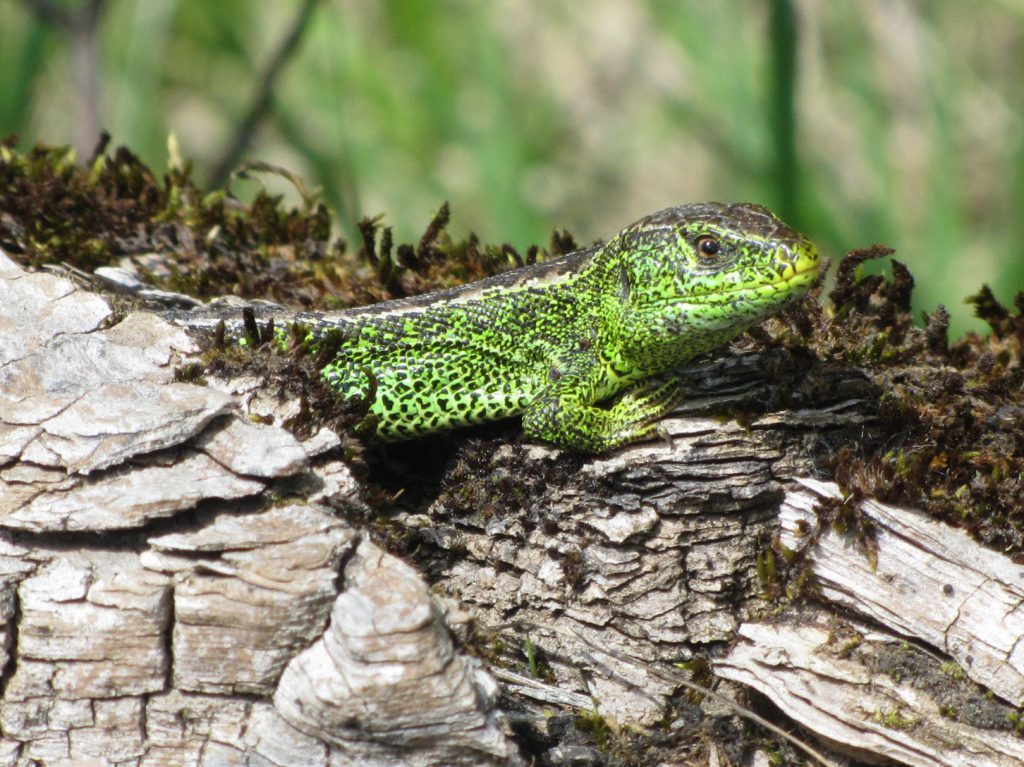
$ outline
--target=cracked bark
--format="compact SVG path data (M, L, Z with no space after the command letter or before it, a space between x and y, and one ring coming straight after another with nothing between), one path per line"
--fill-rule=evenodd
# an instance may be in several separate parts
M0 256L0 764L516 765L524 762L508 717L542 732L551 706L591 710L616 721L654 728L673 708L680 662L708 655L725 692L751 687L833 750L900 764L1018 764L1024 755L1012 732L993 728L1003 709L952 715L947 693L886 674L886 648L909 640L958 666L968 679L1014 705L1022 698L1021 568L924 516L866 501L862 508L877 530L876 564L830 528L809 536L818 523L815 501L836 491L814 480L820 455L873 429L877 393L856 369L823 367L795 373L816 378L803 408L764 413L743 426L720 416L773 400L772 355L722 354L687 368L693 394L664 425L671 438L588 460L543 447L507 444L474 468L471 484L449 476L434 499L390 508L385 520L419 541L416 562L402 562L346 520L365 513L358 484L333 452L339 439L325 430L302 443L278 425L295 407L263 396L253 380L217 380L203 387L174 381L173 366L200 353L194 340L156 315L140 312L114 319L105 301L55 276L26 273ZM761 599L756 560L774 542L780 552L804 550L819 602L775 611ZM537 648L542 677L531 675L521 652L528 642ZM465 650L483 637L497 638L483 662Z

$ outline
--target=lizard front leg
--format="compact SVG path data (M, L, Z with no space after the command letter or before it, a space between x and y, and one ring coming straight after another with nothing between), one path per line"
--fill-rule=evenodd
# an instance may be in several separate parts
M657 420L672 410L681 395L682 387L677 378L660 382L642 381L628 388L606 408L594 403L594 385L589 376L568 374L552 382L537 394L523 414L523 429L528 436L585 452L597 453L657 435Z

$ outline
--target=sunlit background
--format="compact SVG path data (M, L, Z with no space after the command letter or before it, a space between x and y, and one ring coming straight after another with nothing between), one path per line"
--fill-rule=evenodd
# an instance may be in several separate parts
M0 134L18 133L22 150L37 142L74 145L87 158L103 128L158 170L167 166L170 134L205 184L224 184L240 161L258 159L282 165L322 189L343 234L351 236L358 217L383 213L399 239L415 238L443 200L452 202L452 231L519 246L547 242L553 227L568 227L582 243L605 237L647 212L673 204L709 199L761 201L816 240L829 256L877 242L893 245L915 275L919 310L945 303L954 316L953 332L977 327L962 300L986 281L1007 304L1024 281L1024 0L957 2L774 0L588 0L300 0L265 2L230 0L0 0ZM245 197L246 182L231 187Z

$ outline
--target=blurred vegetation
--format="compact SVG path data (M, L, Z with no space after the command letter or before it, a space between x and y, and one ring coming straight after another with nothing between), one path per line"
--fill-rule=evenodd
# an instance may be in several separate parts
M553 227L568 227L583 242L605 237L646 212L681 202L709 199L762 201L816 240L830 256L877 241L892 245L916 277L918 309L947 304L956 334L973 325L963 299L987 282L1005 303L1024 282L1024 0L935 3L889 0L837 3L789 0L720 3L670 0L500 0L476 3L465 0L296 0L274 3L184 0L0 0L0 135L17 132L22 150L37 142L76 144L80 157L88 157L102 128L156 169L167 166L169 134L208 184L224 183L227 169L248 158L277 163L321 187L343 233L351 238L360 216L384 213L402 240L420 231L443 200L451 200L455 233L477 230L488 241L507 240L520 249L548 240ZM235 193L251 198L257 186L234 180Z

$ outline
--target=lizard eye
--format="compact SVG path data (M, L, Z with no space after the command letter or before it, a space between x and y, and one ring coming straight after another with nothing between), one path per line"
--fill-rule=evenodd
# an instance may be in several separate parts
M708 234L699 238L696 243L697 253L703 258L713 259L721 253L721 245L717 238Z

